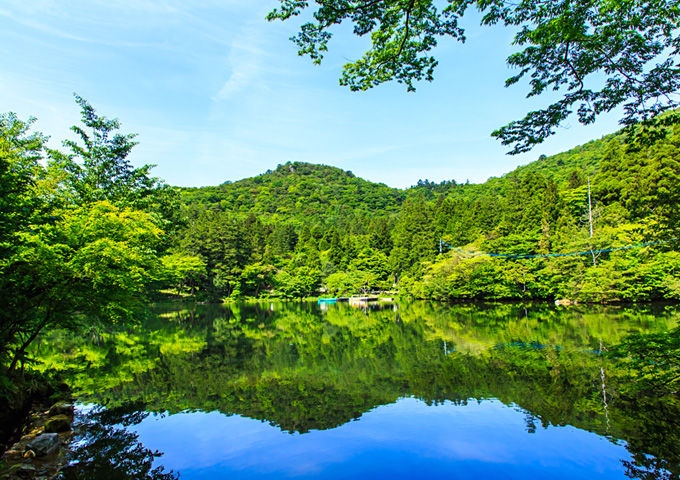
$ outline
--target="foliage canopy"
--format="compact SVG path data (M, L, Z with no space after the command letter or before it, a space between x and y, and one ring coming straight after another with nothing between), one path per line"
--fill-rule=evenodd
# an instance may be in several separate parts
M513 43L521 50L507 57L508 65L520 71L506 80L507 87L527 78L529 85L528 98L556 90L562 92L562 98L542 109L530 112L524 117L498 129L492 134L505 145L512 145L511 154L526 152L552 134L567 117L576 112L579 122L590 125L598 115L623 106L621 123L632 132L635 125L642 124L645 129L637 137L648 142L663 136L664 130L651 128L658 115L678 107L677 93L680 86L677 57L680 47L680 7L677 0L597 0L575 1L522 0L518 2L499 0L447 0L443 7L434 0L318 0L310 20L302 24L299 34L291 38L298 46L300 55L307 55L319 64L328 48L332 28L343 23L351 23L356 36L370 36L371 46L361 58L345 65L340 82L354 91L368 89L391 80L405 84L409 91L415 91L414 82L425 79L431 81L438 62L431 53L441 37L451 37L463 42L467 39L459 21L474 8L480 13L482 26L500 25L516 29ZM302 13L309 5L308 0L281 0L281 6L268 14L268 20L287 20ZM679 123L680 118L676 113L664 118L663 125Z
M421 298L444 300L476 299L565 298L588 302L627 301L680 298L679 257L673 249L680 232L678 177L680 173L680 134L670 131L666 138L639 150L630 150L622 133L610 135L551 157L544 156L501 177L479 184L438 183L422 180L405 191L365 181L334 167L296 162L283 165L260 176L212 187L183 190L188 227L179 232L181 251L206 262L205 275L187 281L200 296L274 296L297 297L324 293L330 297L385 289ZM587 252L651 242L663 242L656 247L547 259L499 259L465 252L486 252L518 255ZM589 236L587 176L590 180L594 222L593 237ZM439 250L439 238L463 251Z
M49 327L75 325L80 315L106 322L132 318L143 304L147 288L157 277L161 269L159 256L166 247L165 228L168 222L163 213L172 211L173 190L147 175L149 167L135 168L125 159L134 145L131 135L113 134L119 127L118 121L99 116L84 99L75 97L83 113L83 126L73 127L80 135L84 145L69 141L64 143L74 152L69 156L46 148L46 136L28 132L34 120L24 122L11 113L0 116L0 289L0 365L10 373L26 360L26 350L40 332Z

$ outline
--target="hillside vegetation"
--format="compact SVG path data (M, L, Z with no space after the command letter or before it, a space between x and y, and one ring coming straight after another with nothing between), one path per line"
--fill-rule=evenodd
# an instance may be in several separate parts
M252 213L264 218L270 218L274 216L302 219L302 218L331 221L335 218L349 212L372 216L397 212L405 197L403 191L367 181L355 176L349 171L345 171L335 167L296 162L282 165L261 175L213 187L191 188L182 190L186 204L198 204L236 213Z
M617 133L551 157L545 157L480 185L422 181L404 191L364 180L338 168L297 162L284 164L259 176L217 186L182 190L187 225L177 236L175 252L166 260L187 266L175 280L175 288L210 298L271 295L293 297L321 294L332 296L384 290L417 297L444 300L472 299L567 298L582 301L628 301L680 298L680 261L676 250L680 196L680 135L677 131L658 144L635 151ZM549 255L588 251L587 255L534 258L514 258L477 255L481 253L512 255ZM605 252L599 250L651 243L656 244ZM588 181L591 186L591 212L588 200ZM440 239L457 250L444 246L440 254Z

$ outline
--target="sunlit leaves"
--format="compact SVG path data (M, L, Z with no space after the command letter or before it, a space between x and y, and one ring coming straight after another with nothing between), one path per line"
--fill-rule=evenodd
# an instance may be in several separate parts
M354 35L370 35L371 46L361 58L345 65L340 82L353 90L365 90L391 80L405 84L409 91L415 90L414 81L431 80L438 62L430 53L440 37L451 37L464 41L464 31L457 23L469 8L476 8L482 15L482 25L500 24L516 30L513 44L522 49L508 58L508 64L519 72L508 79L506 87L527 79L530 97L553 91L560 91L563 98L495 131L492 135L511 147L511 154L526 152L549 136L574 113L582 124L593 123L598 115L623 107L621 123L644 145L664 137L665 130L653 128L658 116L679 106L677 95L680 85L679 65L676 58L680 50L680 9L677 0L621 0L554 1L532 0L509 2L501 0L449 0L441 11L433 0L327 0L315 2L314 20L301 25L299 34L291 39L299 46L299 55L309 55L315 63L320 62L332 36L329 30L341 23L352 23ZM303 0L281 0L281 8L271 12L266 18L286 20L301 14L311 3ZM675 114L663 121L666 125L679 123ZM643 125L642 130L632 129L636 125Z
M114 285L132 292L141 290L146 283L153 278L154 271L159 268L156 249L160 244L163 234L149 214L128 209L120 210L107 201L103 201L65 213L63 220L63 239L74 250L70 262L75 272L81 272L98 288L109 288Z
M41 331L51 326L72 327L87 317L87 321L114 321L134 318L146 298L147 285L159 277L160 263L159 259L166 237L161 227L168 224L167 207L172 204L169 190L148 176L148 167L134 170L126 158L135 144L133 136L114 133L120 123L99 116L84 99L75 97L82 109L83 125L72 129L81 136L83 146L71 141L64 142L72 151L72 156L44 148L45 136L27 133L33 121L22 122L13 114L0 116L0 194L0 288L4 294L0 298L0 362L11 373L25 357L26 349Z

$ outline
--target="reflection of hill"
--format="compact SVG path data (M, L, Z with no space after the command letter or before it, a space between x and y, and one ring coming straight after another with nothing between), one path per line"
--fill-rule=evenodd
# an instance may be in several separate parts
M448 401L464 403L474 399L495 398L526 411L528 430L537 424L570 425L635 444L646 443L632 427L640 420L639 407L621 399L617 391L617 373L611 362L596 354L599 349L618 342L630 332L668 329L676 323L677 308L660 313L652 309L608 309L601 307L574 310L510 305L449 307L421 302L369 313L344 306L333 307L321 314L316 305L306 304L198 308L191 311L168 312L139 329L105 335L100 344L86 344L83 338L61 338L61 344L43 348L43 357L70 373L75 390L86 400L119 404L127 400L143 400L150 410L176 412L189 409L242 415L266 421L290 433L337 427L378 406L405 396L415 396L429 403ZM605 378L608 411L603 405L603 374Z
M268 422L284 431L305 433L311 430L322 430L334 428L359 417L365 412L377 406L394 402L398 397L381 396L379 392L338 390L336 386L319 379L267 378L252 382L242 382L235 385L227 385L226 390L212 395L206 403L202 398L200 402L203 411L207 406L226 414L236 414Z

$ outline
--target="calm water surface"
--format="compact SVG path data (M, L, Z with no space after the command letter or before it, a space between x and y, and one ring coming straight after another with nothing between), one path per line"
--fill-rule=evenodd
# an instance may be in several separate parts
M680 426L676 399L642 399L629 394L631 379L623 374L619 361L600 354L632 333L665 331L678 325L680 308L667 306L558 308L544 305L445 305L422 302L353 307L346 304L282 303L197 307L155 306L144 325L124 330L73 336L58 332L43 340L38 350L45 367L62 369L80 401L78 442L66 478L172 478L195 479L230 478L523 478L678 478L680 447Z

